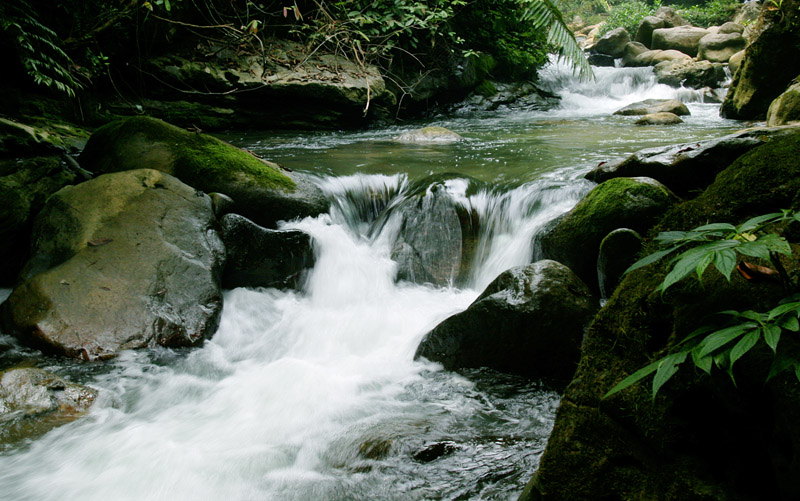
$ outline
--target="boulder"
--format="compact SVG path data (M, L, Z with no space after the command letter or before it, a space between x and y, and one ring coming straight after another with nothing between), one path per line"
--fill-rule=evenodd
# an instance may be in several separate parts
M30 368L13 368L0 372L0 444L11 444L43 434L55 427L74 420L86 413L97 397L97 391L91 388L69 382L58 376L40 369Z
M224 249L218 235L210 198L163 172L144 169L100 176L90 181L61 189L50 197L35 221L32 242L32 257L21 273L21 282L3 304L3 317L10 329L22 340L68 356L91 360L112 357L121 350L158 345L171 346L196 345L216 331L222 304L219 280L224 261Z
M450 144L462 141L464 137L443 127L432 126L422 128L402 133L392 140L399 143L430 144Z
M623 66L632 67L654 66L662 62L669 61L692 61L691 56L676 50L648 50L642 45L637 42L633 42L627 45L623 58Z
M424 337L415 354L415 359L422 357L441 363L447 369L488 367L498 371L534 378L569 378L573 372L579 353L584 329L599 306L588 288L565 266L553 261L544 260L525 266L513 268L499 275L465 311L446 319Z
M622 278L626 270L633 264L642 248L642 236L637 232L627 228L620 228L611 232L603 238L599 247L597 265L598 280L601 298L606 299L610 297Z
M654 30L652 34L652 49L661 49L665 50L670 49L677 50L693 57L697 56L699 41L708 34L707 29L690 26L677 26L673 28L663 28Z
M598 185L570 211L547 224L534 239L534 259L552 259L567 265L583 281L594 290L598 290L597 269L598 251L603 238L616 228L630 228L643 234L679 199L661 183L649 178L637 177L633 178L615 178Z
M622 65L626 67L637 66L647 66L648 63L640 62L639 56L649 50L643 43L636 41L627 44L624 48L622 58Z
M223 288L252 287L296 288L301 286L304 272L315 264L311 236L299 230L273 230L264 228L237 214L227 214L220 220L221 236L228 256L222 277Z
M796 424L800 418L800 388L794 373L783 373L765 382L774 358L771 349L761 345L740 359L734 368L735 386L728 375L714 367L709 377L686 360L653 400L650 377L607 399L603 396L622 379L668 353L691 332L709 321L708 314L720 311L766 311L787 294L778 282L752 283L734 274L730 282L717 272L705 272L702 285L694 277L681 282L663 296L654 290L664 277L669 258L628 274L588 329L578 369L563 396L538 472L521 495L520 500L673 499L682 500L795 499L800 495L799 462L800 438ZM796 159L800 151L800 133L762 145L739 158L698 198L674 207L654 230L685 231L710 222L741 223L752 216L780 208L799 209L800 169ZM800 347L795 337L784 334L781 349L796 350ZM782 261L790 275L800 264L796 256Z
M730 34L737 33L741 35L744 31L744 26L741 24L736 22L728 21L719 27L718 34Z
M747 43L743 36L739 33L726 33L710 34L703 37L698 44L698 52L697 56L699 60L705 60L720 63L726 63L736 53L742 50L746 47Z
M422 284L427 283L443 286L462 283L466 280L475 249L477 239L478 223L471 210L457 202L457 195L451 191L449 184L451 179L474 186L476 182L462 176L450 178L446 174L444 178L429 178L416 183L406 200L391 211L390 218L397 220L398 234L392 248L391 258L398 264L398 279Z
M638 42L644 45L645 47L650 48L652 44L652 34L654 30L667 27L666 22L663 18L654 16L646 16L640 23L634 38L634 41Z
M0 160L0 231L0 286L11 286L28 258L30 234L34 218L50 195L63 187L76 181L77 175L67 167L60 156L39 157Z
M609 55L615 58L622 57L625 45L631 41L630 35L626 29L619 27L603 35L595 44L594 49L597 53Z
M757 21L766 27L760 34L745 50L745 56L731 83L727 96L720 109L721 115L727 118L744 120L751 119L764 119L771 102L785 91L792 81L800 72L800 31L796 27L800 14L799 9L800 3L794 0L784 0L780 11L762 10L762 17Z
M641 118L635 121L635 125L671 125L683 123L683 120L673 113L667 112L659 112L642 116Z
M745 53L744 49L732 55L728 61L729 69L732 75L735 75L744 59Z
M658 82L667 85L675 87L685 87L698 89L706 87L717 88L721 86L727 78L726 72L723 64L719 63L712 63L708 61L697 61L688 58L680 60L668 61L661 62L655 65L654 71Z
M592 53L587 57L587 59L590 65L602 67L615 67L615 58L612 56L604 54Z
M681 116L690 115L688 108L680 100L672 99L649 99L639 102L633 103L614 112L614 115L631 116L645 115L662 112L667 112Z
M79 159L85 168L97 173L117 172L142 168L155 169L171 174L190 186L207 193L218 192L230 196L234 202L232 210L265 227L274 227L277 221L318 215L328 210L328 204L320 189L305 175L289 171L208 135L183 130L159 120L146 117L132 117L105 125L93 133Z
M772 102L767 113L767 126L778 126L793 122L800 121L800 79L798 77L788 89Z
M587 179L600 183L616 177L627 177L646 176L656 179L680 196L686 197L699 190L703 189L713 182L718 173L725 169L739 157L752 149L778 137L794 133L792 128L756 128L742 131L716 139L649 148L641 150L621 160L609 162L604 162L586 175Z
M690 24L684 19L683 19L673 7L668 7L665 6L658 8L654 14L654 16L665 20L665 28L669 28L687 25Z

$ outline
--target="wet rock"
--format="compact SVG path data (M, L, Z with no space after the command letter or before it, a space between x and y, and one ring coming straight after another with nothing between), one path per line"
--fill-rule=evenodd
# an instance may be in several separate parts
M449 144L462 141L464 137L443 127L431 126L402 133L393 139L393 141L401 143L428 144Z
M758 22L765 27L758 37L745 50L745 56L731 83L729 92L720 109L721 115L727 118L738 119L764 119L770 105L791 83L800 73L800 30L796 29L800 11L796 2L783 3L780 11L763 10Z
M560 98L556 95L542 89L530 82L507 82L485 81L460 105L455 108L460 111L489 110L496 110L502 107L510 109L534 109L538 110L551 108L558 104Z
M224 260L224 249L218 235L210 198L163 172L144 169L101 176L90 181L61 189L49 198L34 224L32 256L21 273L21 281L3 305L4 318L20 339L68 356L92 360L112 356L121 350L157 345L174 346L196 345L216 330L222 303L219 280Z
M647 176L657 180L679 195L685 197L696 191L704 188L713 182L717 174L743 154L773 138L792 133L791 129L777 128L756 128L742 131L715 139L691 143L686 143L643 149L619 161L605 162L587 174L586 178L599 183L615 177L626 177Z
M601 67L615 67L615 58L612 56L604 54L593 53L588 56L587 59L590 65Z
M127 119L113 122L94 132L80 157L81 165L94 172L104 173L143 168L156 169L173 175L185 183L206 193L219 192L231 197L234 202L232 210L265 227L274 227L277 221L318 215L328 210L328 204L320 189L302 174L289 171L208 135L183 130L159 120L145 117L132 117Z
M666 21L662 18L654 16L646 16L640 23L634 38L634 41L638 42L644 45L645 47L650 48L652 44L652 34L655 29L666 28Z
M86 413L97 397L97 391L91 388L71 383L60 377L40 369L30 368L13 368L0 373L0 444L14 443L27 438L33 438L46 432L55 427L72 421Z
M710 62L724 63L728 62L732 55L742 50L746 47L747 43L741 33L719 33L717 34L711 34L707 35L701 39L698 45L698 59L712 61Z
M311 237L300 230L274 230L266 229L237 214L227 214L220 220L221 236L227 252L227 259L222 278L223 288L253 287L300 288L305 271L314 265L314 256Z
M673 28L663 28L654 30L652 34L652 49L660 49L665 50L670 49L679 51L694 57L697 55L699 42L704 36L708 35L707 29L690 26L677 26Z
M415 358L423 357L441 363L448 369L488 367L503 372L535 378L542 377L562 378L571 376L579 351L584 329L598 307L597 302L588 289L568 268L556 262L544 260L530 265L510 269L497 277L468 309L447 319L426 335L417 350Z
M788 124L788 123L800 121L800 78L795 80L788 89L772 102L767 113L767 126L776 126Z
M655 65L654 72L659 83L676 87L686 87L698 89L705 87L717 88L721 86L727 78L723 64L706 61L695 61L691 59L684 58L678 60L661 62Z
M630 35L625 28L617 28L602 36L595 44L594 49L597 53L609 55L615 58L622 57L625 45L631 41Z
M619 283L625 271L635 262L636 258L642 247L642 236L637 232L627 228L620 228L611 232L603 238L599 248L597 265L599 286L601 297L605 299L609 298Z
M630 228L643 234L679 199L661 183L649 178L638 177L612 179L597 186L569 212L546 225L534 239L534 259L553 259L569 267L577 276L594 290L598 290L597 269L597 258L602 239L609 233L618 228Z
M635 121L635 125L671 125L683 123L682 119L673 113L667 112L657 112L659 113L648 114Z
M681 101L674 99L649 99L639 102L633 103L614 112L614 115L631 116L645 115L662 112L667 112L681 116L690 114L689 110Z
M424 448L418 451L413 454L413 459L418 462L423 463L428 463L453 453L461 448L454 442L450 441L445 441L426 445Z

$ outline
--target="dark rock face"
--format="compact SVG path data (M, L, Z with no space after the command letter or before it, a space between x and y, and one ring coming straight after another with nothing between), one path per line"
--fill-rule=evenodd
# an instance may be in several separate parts
M159 120L145 117L134 117L111 123L94 132L80 157L81 165L96 173L118 172L132 169L151 168L171 174L190 186L208 193L219 192L231 197L234 202L232 210L265 227L273 227L277 221L309 216L315 216L328 210L328 205L321 191L306 176L283 169L278 165L258 158L251 154L210 136L183 130Z
M643 101L630 104L613 113L615 115L630 116L645 115L662 112L668 112L680 116L685 116L690 114L689 110L680 100L672 99L648 99Z
M598 279L601 297L606 298L610 297L616 287L619 283L625 271L636 261L636 257L642 248L642 237L636 231L626 228L619 228L609 233L602 241L599 248L597 265L598 271Z
M617 177L627 177L646 176L657 180L682 197L690 196L692 192L706 187L712 183L717 174L746 152L768 141L770 137L777 137L792 133L792 128L756 128L711 140L644 149L622 160L602 164L587 174L586 178L599 183Z
M313 266L314 260L311 237L300 230L272 230L261 227L238 214L226 214L221 221L221 236L227 252L227 259L222 278L223 288L253 287L297 288L302 285L303 272Z
M97 391L91 388L69 382L60 377L40 369L28 368L13 368L0 373L0 444L14 444L22 440L34 438L57 426L70 422L85 414L97 397Z
M36 220L33 232L33 256L22 272L21 281L3 305L3 315L12 330L23 340L66 355L90 360L109 357L121 350L155 345L180 346L197 344L216 330L222 303L219 282L224 259L224 249L218 235L210 198L162 172L144 169L102 176L76 186L63 188L50 198Z
M569 267L577 276L594 290L598 290L597 269L597 260L600 244L604 237L617 228L630 228L639 232L645 232L679 199L664 186L649 178L616 178L605 182L596 187L569 212L548 224L534 239L534 259L553 259Z
M796 0L787 0L781 3L782 7L778 13L764 9L758 22L769 26L745 50L745 57L734 77L727 96L720 110L722 116L735 119L764 119L772 101L780 95L800 73L800 30L796 29L797 21L800 16L799 9L800 3Z
M784 374L764 383L774 357L769 349L747 353L734 368L736 387L722 371L713 371L711 377L692 369L688 360L652 401L650 383L639 383L605 400L603 395L625 377L668 352L678 342L707 320L708 314L729 309L765 311L786 295L779 284L766 281L755 284L735 275L730 283L717 273L705 274L702 286L694 279L681 282L665 296L652 292L666 274L666 263L660 262L629 274L590 326L583 348L581 362L561 401L553 431L536 475L520 499L559 500L633 499L724 500L797 499L800 494L800 436L796 424L800 417L800 387L794 374ZM678 205L665 216L654 231L687 230L709 222L739 223L754 215L782 208L799 209L800 168L795 159L800 152L800 133L770 141L738 159L697 199ZM790 275L800 269L797 255L783 261ZM782 336L789 350L800 349L796 337ZM795 245L797 233L784 235Z
M512 268L497 277L468 309L447 319L426 335L417 350L415 358L423 357L443 364L446 369L489 367L498 371L530 377L568 378L572 373L579 352L584 329L597 308L597 302L588 289L568 268L556 262L544 260L524 267Z

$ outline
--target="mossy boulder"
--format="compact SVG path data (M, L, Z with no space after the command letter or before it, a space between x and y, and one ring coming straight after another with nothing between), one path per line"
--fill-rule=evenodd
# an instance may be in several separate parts
M0 446L16 444L23 440L34 438L57 426L73 421L86 413L97 397L97 391L91 388L70 382L56 375L40 369L20 367L0 372Z
M565 266L553 261L543 260L530 265L513 268L499 275L466 310L447 319L426 335L418 347L415 358L423 357L443 364L447 370L487 367L503 372L537 378L570 378L579 353L584 330L599 305L587 287Z
M29 255L30 234L34 218L44 204L45 200L53 193L76 180L76 174L65 166L60 156L41 157L0 160L0 230L0 285L11 286Z
M730 282L714 270L705 272L701 285L694 276L676 284L664 295L653 291L666 275L667 259L627 275L589 328L576 374L563 396L552 433L538 471L522 495L523 500L573 499L578 500L615 499L725 500L796 499L800 494L800 436L796 424L800 417L800 386L794 374L785 373L765 383L773 358L771 350L757 348L738 361L733 373L737 385L723 371L713 370L711 377L691 368L691 361L686 361L653 401L649 382L641 382L607 399L602 396L623 378L669 352L685 336L708 321L708 315L721 310L766 310L787 294L778 282L749 282L735 272ZM800 134L771 141L738 158L699 198L680 204L668 212L653 231L687 230L709 222L739 223L753 216L784 208L800 209L800 166L795 160L800 151ZM800 270L797 254L800 247L793 245L795 256L781 261L791 275L796 276ZM800 350L800 344L793 335L781 337L782 349ZM795 245L798 232L783 234Z
M622 278L626 270L636 261L636 257L642 248L642 236L637 232L627 228L619 228L609 233L602 241L599 248L597 264L599 288L601 297L605 299L609 298Z
M223 288L253 287L297 288L301 286L304 272L313 266L314 260L311 237L300 230L272 230L261 227L238 214L227 214L220 220L221 236L228 255L222 279Z
M90 181L61 189L49 198L34 224L32 256L21 273L21 282L2 305L4 324L23 341L60 354L90 360L112 357L121 350L158 345L173 346L195 345L215 332L222 306L220 278L225 256L210 198L163 172L144 169L100 176Z
M764 119L772 101L781 95L800 72L800 32L797 28L797 23L800 18L800 2L796 0L784 0L779 11L763 9L759 22L766 26L757 39L746 48L744 58L730 85L730 89L720 111L722 116L734 119Z
M132 117L105 125L93 133L80 158L82 166L98 174L144 168L159 170L171 174L190 186L207 193L219 192L230 196L234 202L233 210L262 226L273 227L277 221L318 215L329 208L321 191L306 176L283 169L277 165L208 135L184 130L157 119L146 117Z
M767 126L777 126L787 124L787 123L800 121L800 78L797 78L790 87L771 103L767 113Z
M598 251L603 238L616 228L629 228L641 233L645 232L679 199L667 188L651 178L615 178L598 185L569 212L547 224L534 239L535 259L553 259L568 266L577 276L594 290L598 291L597 266Z

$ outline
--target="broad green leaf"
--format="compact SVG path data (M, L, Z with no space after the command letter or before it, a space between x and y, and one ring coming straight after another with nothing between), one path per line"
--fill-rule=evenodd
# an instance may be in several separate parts
M653 263L659 260L679 248L681 246L675 246L668 249L659 251L649 255L639 260L629 267L624 273L628 273L642 267Z
M659 286L657 290L665 291L670 286L696 271L699 264L704 260L706 253L698 248L693 248L679 255L673 268L667 275L664 280Z
M766 379L767 382L777 375L793 366L797 362L794 358L785 356L779 352L775 357L769 373Z
M707 336L702 343L702 348L698 354L698 357L701 358L714 352L718 349L732 341L749 330L756 328L759 324L752 322L748 322L719 330Z
M680 342L676 345L679 346L684 345L697 338L715 330L715 326L705 325L697 329L692 332L688 335Z
M653 400L655 397L660 388L677 372L679 364L685 361L687 354L686 350L664 357L658 365L658 369L653 381L652 392Z
M734 363L756 345L756 344L760 338L761 329L754 329L743 336L732 349L730 355L730 364L732 368Z
M763 244L764 243L759 240L751 242L744 242L740 245L736 247L736 252L745 255L768 260L770 259L769 247Z
M613 387L610 391L605 394L603 398L606 398L632 385L656 371L661 363L662 359L656 361L635 372Z
M696 232L719 231L736 231L736 227L734 225L727 223L713 223L705 225L693 229L692 231Z
M764 339L767 345L772 349L774 353L777 351L777 346L780 339L781 333L781 328L775 325L768 325L762 329L764 335Z
M771 251L786 255L791 255L791 248L788 242L782 237L776 234L771 233L760 237L755 241L765 246Z
M698 357L697 354L699 351L697 348L691 352L694 364L699 368L705 372L710 375L713 362L713 360L711 356Z
M701 260L696 267L696 271L698 280L701 280L704 271L711 263L716 261L716 257L714 253L709 253L703 256Z
M772 222L777 221L783 218L783 213L773 213L757 216L748 220L740 225L736 229L737 233L742 233L751 231L768 222Z
M769 311L768 319L772 320L789 312L794 312L796 316L800 311L800 301L796 301L789 303L785 303L778 306Z
M796 332L800 331L800 324L797 317L790 317L792 316L786 318L781 321L780 326L781 327L792 332Z
M668 232L660 232L654 239L655 241L666 242L676 242L685 240L689 233L681 231L670 231Z
M714 264L718 271L729 281L732 273L736 266L736 254L734 250L730 249L724 249L715 253L714 258Z

